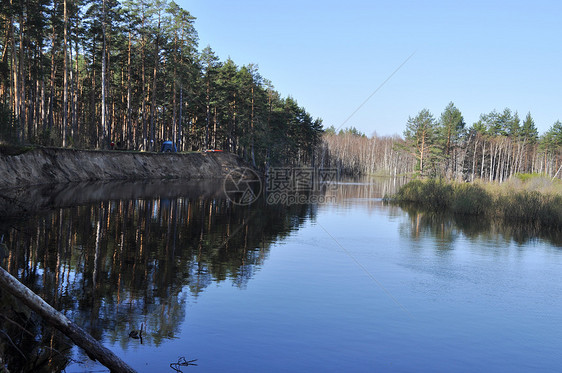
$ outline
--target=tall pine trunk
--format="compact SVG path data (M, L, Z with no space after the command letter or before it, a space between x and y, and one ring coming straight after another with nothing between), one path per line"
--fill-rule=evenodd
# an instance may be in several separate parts
M67 59L68 61L67 52L67 30L68 26L67 7L67 0L64 0L63 10L64 14L63 46L64 49L63 54L63 67L64 71L63 76L63 105L62 138L62 147L66 147L66 131L68 123L68 72Z
M151 136L151 151L155 151L155 118L157 114L156 105L156 98L157 92L156 88L157 84L157 72L159 60L159 44L161 21L159 11L158 19L158 23L156 39L154 60L153 75L152 91L151 110L150 128Z
M13 16L11 13L10 18L11 38L12 60L12 83L11 87L12 109L17 121L19 118L19 110L20 106L19 99L19 79L18 73L17 52L15 40L16 38L15 25L15 21ZM10 0L10 7L13 8L13 0Z
M176 125L177 117L176 98L177 94L176 91L177 81L176 83L177 77L177 63L178 65L177 56L177 35L175 35L174 44L176 45L174 57L173 79L172 100L172 105L173 109L172 118L172 138L173 144L177 147L178 146L176 133L177 129Z
M146 79L145 75L146 71L145 56L145 49L146 41L144 32L145 22L146 20L144 14L143 15L141 29L143 33L141 40L141 81L142 87L141 110L143 143L143 151L147 151L148 145L148 132L146 120L146 103L147 99L146 94Z
M103 0L102 5L102 43L102 56L101 79L101 126L100 137L99 141L102 145L101 148L106 148L108 138L106 118L106 52L106 2L107 1Z
M131 106L131 32L129 29L128 40L128 48L127 71L127 105L126 109L127 123L127 149L131 149L132 130L132 126L131 113L132 113Z

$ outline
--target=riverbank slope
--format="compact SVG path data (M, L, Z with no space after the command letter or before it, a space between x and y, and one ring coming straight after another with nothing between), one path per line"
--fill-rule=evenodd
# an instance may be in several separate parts
M15 155L0 154L0 189L24 186L47 184L89 181L165 179L181 179L185 180L202 179L217 179L222 178L231 170L245 165L236 155L224 152L178 154L180 153L149 153L114 151L81 150L53 148L37 148Z

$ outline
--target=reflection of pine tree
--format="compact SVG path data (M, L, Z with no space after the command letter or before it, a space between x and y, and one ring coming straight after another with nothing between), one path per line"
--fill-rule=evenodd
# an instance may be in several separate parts
M140 343L128 338L129 332L144 325L143 344L159 345L163 340L177 335L179 325L185 318L185 306L191 296L196 296L213 282L230 281L237 287L244 288L267 256L269 245L298 227L315 212L307 205L297 205L289 208L269 205L260 200L251 206L239 206L228 203L224 199L200 197L198 193L186 197L131 200L114 200L56 210L48 213L32 216L3 231L10 258L8 270L45 299L97 338L119 343L125 350L130 343Z

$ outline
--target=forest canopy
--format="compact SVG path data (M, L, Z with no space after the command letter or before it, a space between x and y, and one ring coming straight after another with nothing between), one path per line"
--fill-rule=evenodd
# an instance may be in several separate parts
M225 150L238 154L258 165L279 163L288 159L298 162L307 162L320 139L322 128L321 119L315 119L291 97L281 97L270 82L259 74L257 64L239 66L232 60L221 61L209 46L199 49L195 17L172 1L60 0L6 0L0 4L0 139L4 141L67 147L108 149L111 143L116 148L134 150L157 150L161 141L172 140L180 151Z

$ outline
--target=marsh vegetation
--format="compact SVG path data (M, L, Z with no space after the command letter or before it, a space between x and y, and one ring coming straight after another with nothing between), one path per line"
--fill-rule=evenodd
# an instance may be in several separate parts
M447 211L458 214L473 215L484 215L488 217L497 218L510 222L532 224L545 228L552 229L559 227L562 222L562 182L539 175L520 174L501 184L480 182L467 183L459 182L449 182L442 179L413 180L406 184L394 195L386 198L401 205L412 204L427 210L440 211Z

